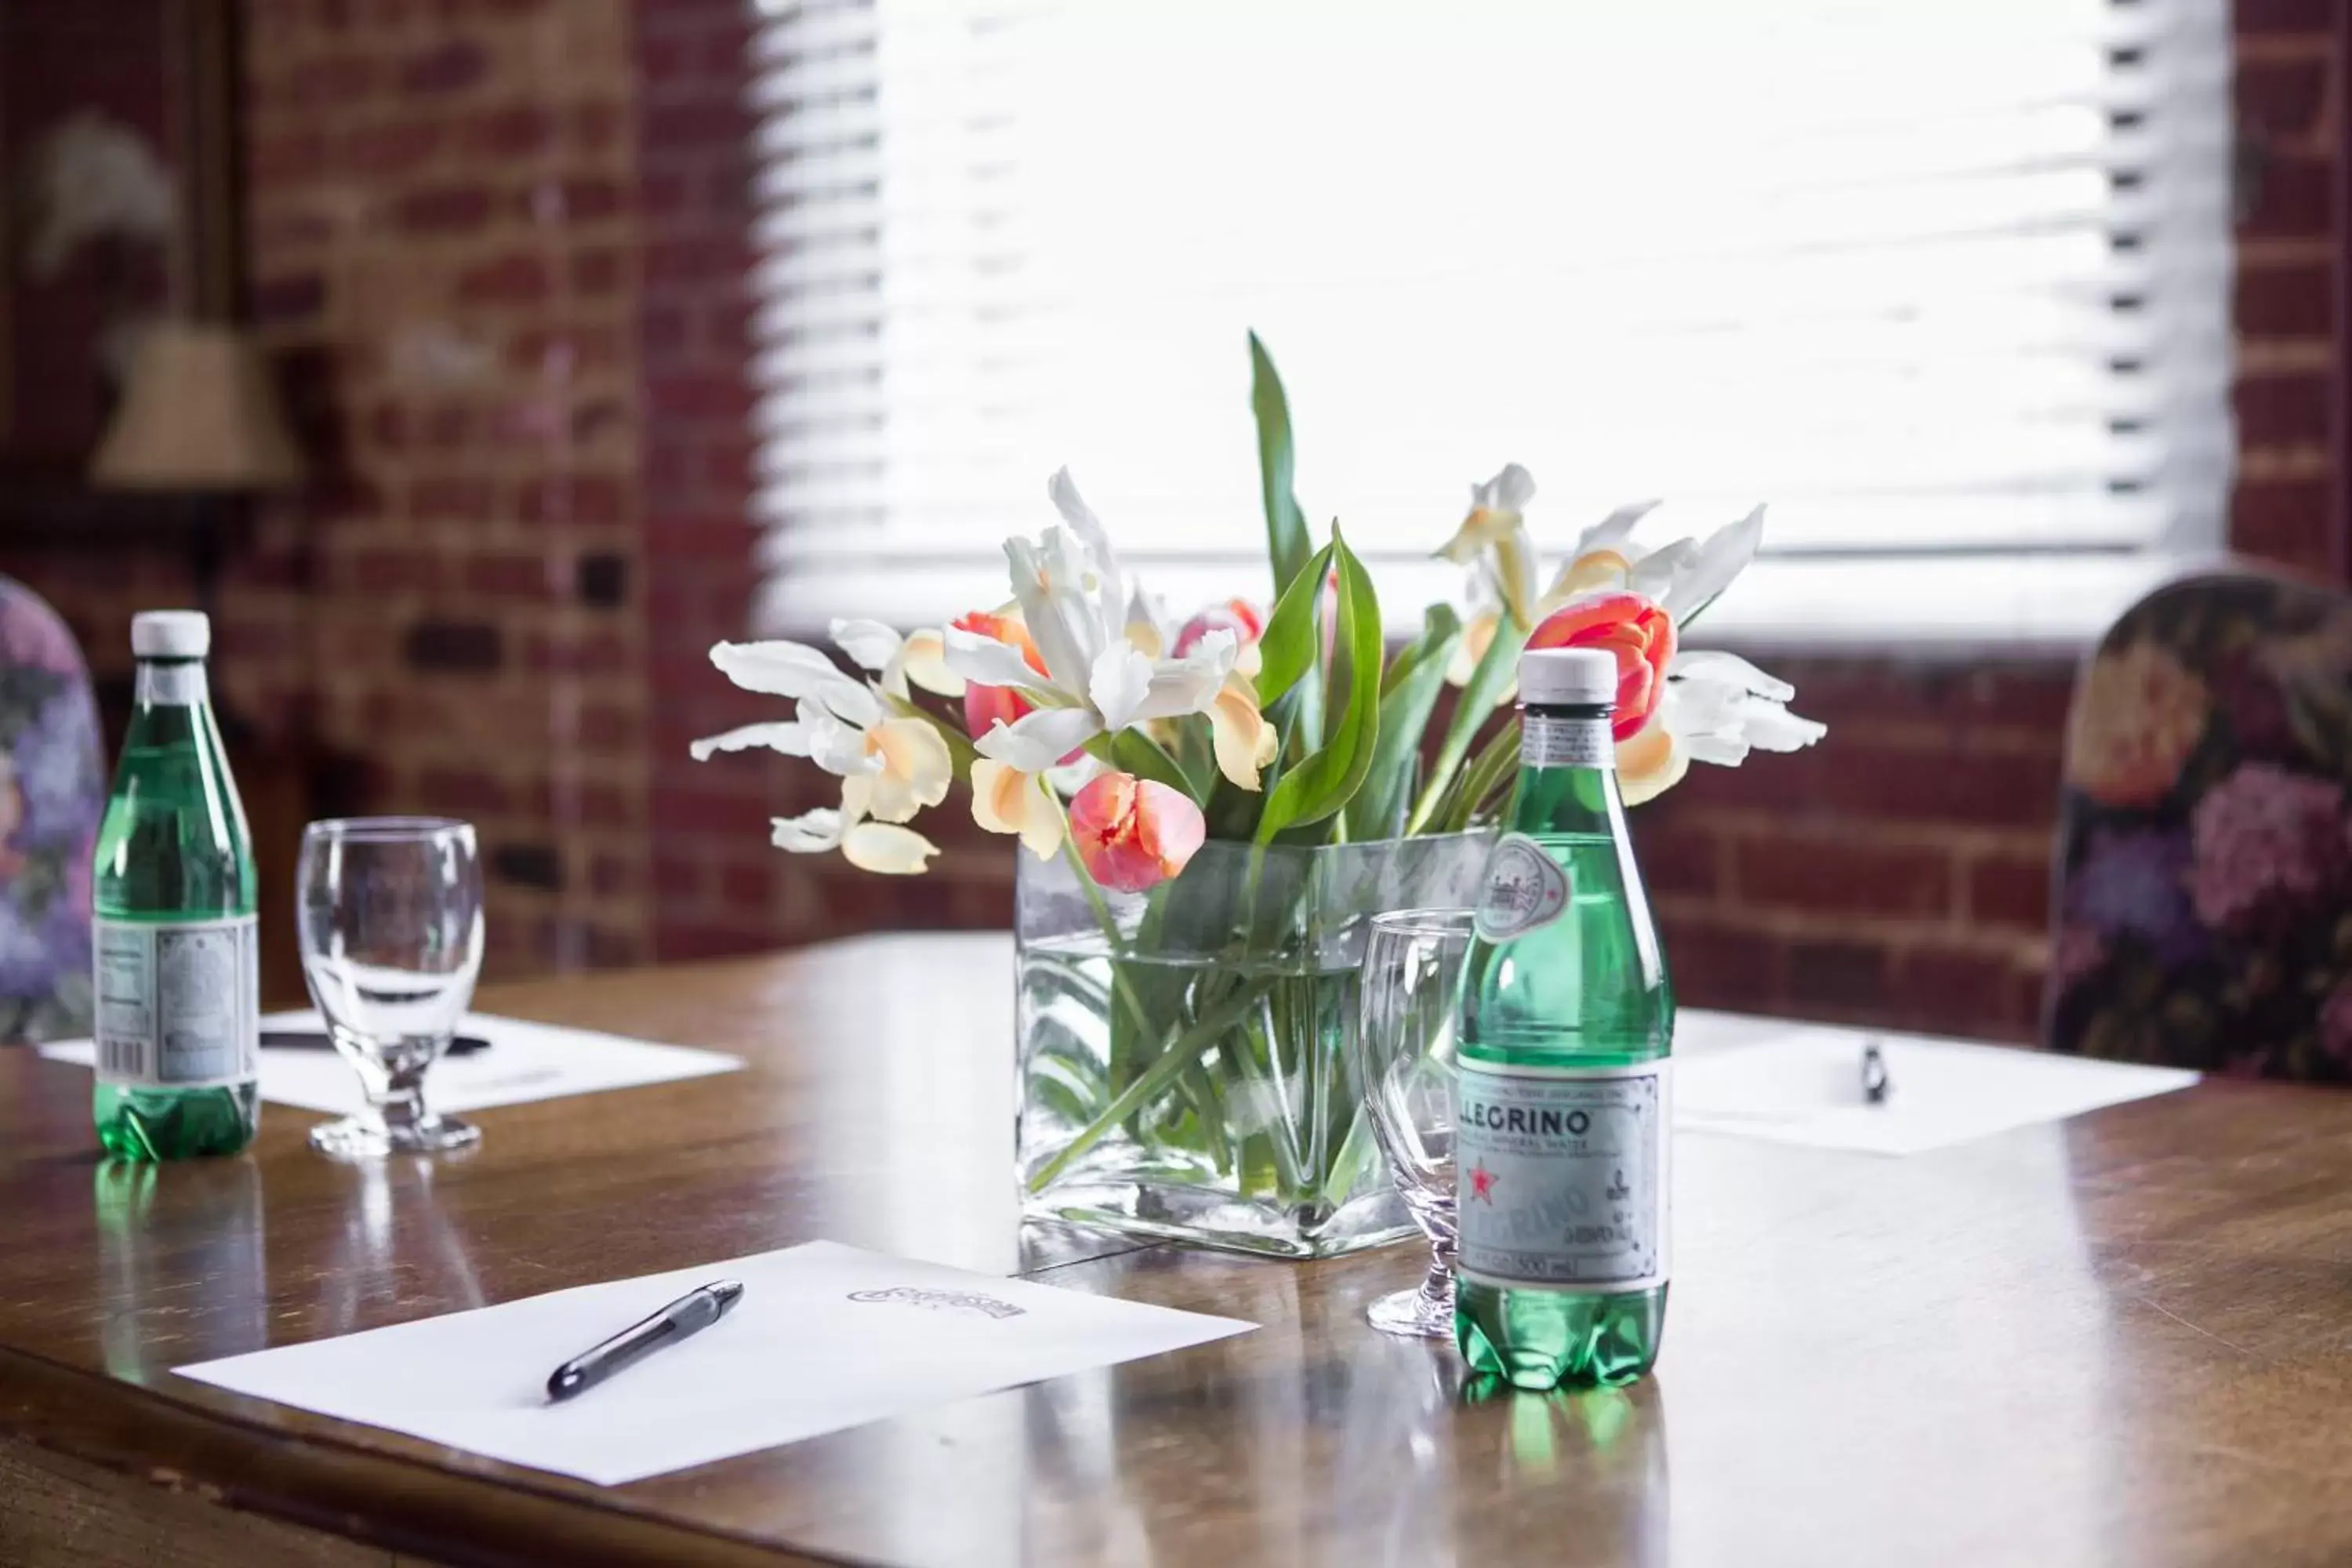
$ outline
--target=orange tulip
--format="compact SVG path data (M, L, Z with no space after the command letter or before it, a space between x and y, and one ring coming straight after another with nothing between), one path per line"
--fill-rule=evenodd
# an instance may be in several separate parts
M1032 710L1035 705L1013 688L968 684L962 697L967 732L975 740L988 733L996 721L1009 725ZM1028 666L1045 676L1045 664L1020 615L974 611L952 622L955 627L1019 647Z
M1622 591L1594 595L1570 603L1543 620L1528 640L1528 648L1590 647L1609 651L1617 660L1619 680L1612 732L1621 743L1642 731L1665 692L1667 666L1675 653L1676 635L1673 619L1657 603L1641 595Z
M1101 887L1120 892L1142 892L1181 871L1205 838L1205 823L1199 806L1182 792L1123 773L1107 773L1084 786L1069 804L1070 834L1087 870Z

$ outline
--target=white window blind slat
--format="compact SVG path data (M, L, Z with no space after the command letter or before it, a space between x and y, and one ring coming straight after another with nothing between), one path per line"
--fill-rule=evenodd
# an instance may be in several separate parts
M915 563L934 582L968 563L984 598L1004 534L1040 527L1042 476L1066 462L1138 560L1252 563L1263 553L1242 331L1255 326L1278 354L1298 421L1301 498L1376 560L1424 557L1458 517L1466 483L1515 458L1537 472L1538 538L1557 547L1620 500L1665 494L1664 525L1697 529L1770 500L1769 550L1787 556L2151 550L2216 540L2231 468L2226 0L764 0L755 46L755 428L768 618L801 624L904 599L881 584Z

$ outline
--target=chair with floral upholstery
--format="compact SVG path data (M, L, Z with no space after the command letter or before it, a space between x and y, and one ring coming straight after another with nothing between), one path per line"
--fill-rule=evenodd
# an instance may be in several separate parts
M0 1042L24 1042L87 1033L89 1026L91 879L95 836L107 793L99 722L90 680L79 648L61 619L43 599L18 583L0 576Z
M2243 1076L2352 1081L2352 597L2322 586L2259 575L2204 575L2167 585L2134 607L2108 632L2076 688L2066 742L2052 961L2044 1034L2055 1049Z

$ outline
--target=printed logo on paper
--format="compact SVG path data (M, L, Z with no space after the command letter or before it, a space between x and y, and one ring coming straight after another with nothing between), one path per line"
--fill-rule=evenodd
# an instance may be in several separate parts
M1024 1315L1025 1310L996 1298L981 1293L943 1290L912 1287L900 1287L849 1292L846 1300L862 1303L885 1303L908 1305L921 1310L974 1313L999 1320Z
M1496 943L1538 930L1559 919L1567 909L1571 887L1566 870L1531 838L1522 834L1510 834L1499 840L1487 863L1474 922L1480 937Z

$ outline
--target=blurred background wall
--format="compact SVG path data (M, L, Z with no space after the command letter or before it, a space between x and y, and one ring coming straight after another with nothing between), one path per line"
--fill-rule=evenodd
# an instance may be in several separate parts
M312 469L299 492L239 504L211 563L173 515L80 491L56 453L0 445L0 565L56 602L81 639L118 718L127 695L129 616L138 606L207 602L217 615L216 678L236 720L236 767L262 837L265 879L289 879L290 837L308 816L343 810L450 812L479 823L490 859L493 973L712 956L875 929L1008 924L1013 850L950 807L926 821L950 852L921 879L867 879L832 857L786 858L765 847L768 816L825 803L811 771L775 759L692 764L687 741L764 713L708 667L708 644L745 634L755 578L749 356L750 14L735 0L0 0L0 157L81 104L142 122L168 160L194 29L225 25L234 44L235 299L267 345ZM2032 1034L2043 956L2050 843L2072 659L2060 655L1965 665L1883 655L1774 654L1832 742L1736 774L1704 768L1636 825L1687 1003L2021 1037ZM2239 0L2234 101L2242 140L2237 291L2239 475L2230 532L2242 552L2340 583L2351 542L2342 496L2342 7L2312 0ZM65 321L113 284L85 269L51 281L8 280L9 321ZM12 390L72 439L74 388L37 365Z

